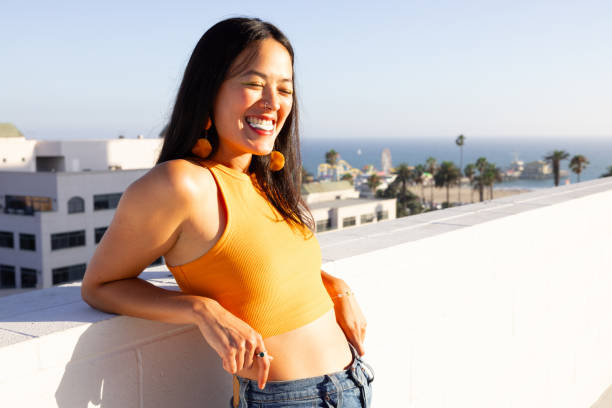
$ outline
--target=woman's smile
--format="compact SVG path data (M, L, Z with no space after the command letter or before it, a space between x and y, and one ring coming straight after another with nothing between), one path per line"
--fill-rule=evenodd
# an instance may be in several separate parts
M275 120L264 116L246 116L245 121L250 128L257 133L261 135L273 135L275 128Z

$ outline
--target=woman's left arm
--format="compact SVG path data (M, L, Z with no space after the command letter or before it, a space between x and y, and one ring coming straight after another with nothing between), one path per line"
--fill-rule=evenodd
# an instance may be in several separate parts
M365 353L363 345L367 323L354 295L350 290L350 287L341 279L334 277L321 269L321 274L324 285L334 304L336 319L350 343L356 348L361 357Z

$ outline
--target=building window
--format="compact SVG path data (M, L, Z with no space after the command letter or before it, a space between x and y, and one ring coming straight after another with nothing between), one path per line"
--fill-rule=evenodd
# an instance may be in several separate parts
M94 233L94 240L97 245L101 240L108 227L101 227L99 228L95 228Z
M343 218L343 227L353 226L356 225L356 217L354 216L350 217Z
M85 230L80 230L78 231L73 231L69 232L52 234L51 237L51 249L56 250L66 248L81 246L85 246Z
M6 231L0 231L0 247L10 248L14 248L14 236L12 232Z
M113 193L111 194L106 194L94 195L94 210L99 210L112 209L116 208L121 197L122 193Z
M5 201L6 205L4 209L4 213L28 215L34 215L34 211L52 211L52 201L50 197L24 196L19 196L5 195Z
M327 231L332 229L332 223L330 218L324 220L320 220L316 222L316 227L315 232L320 232Z
M37 286L37 271L36 269L26 268L20 268L21 270L21 287L24 288L36 288Z
M360 218L360 223L363 224L369 223L373 222L375 217L374 214L362 214Z
M85 273L86 268L86 264L77 264L74 265L52 269L52 279L53 285L75 281L82 280Z
M27 250L36 251L36 238L34 234L19 233L20 243L20 249L23 250Z
M85 211L85 206L84 199L80 197L76 196L71 198L68 201L68 212L69 214L76 213L81 213Z
M15 266L5 265L0 265L0 288L16 288L15 270Z
M378 221L386 219L389 217L388 210L383 210L385 211L378 211L377 214L377 219Z

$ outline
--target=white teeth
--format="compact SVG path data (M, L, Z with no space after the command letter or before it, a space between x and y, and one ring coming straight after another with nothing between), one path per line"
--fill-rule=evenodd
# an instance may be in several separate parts
M261 119L259 118L253 117L250 117L246 118L247 121L252 127L266 131L270 131L274 129L274 124L272 120Z

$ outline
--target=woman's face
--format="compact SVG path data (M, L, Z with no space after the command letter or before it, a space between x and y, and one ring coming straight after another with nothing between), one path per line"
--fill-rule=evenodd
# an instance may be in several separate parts
M291 57L285 47L273 39L265 39L254 45L259 50L248 64L244 64L245 58L250 55L252 49L248 48L237 57L229 71L233 75L223 82L214 103L214 125L219 136L219 145L217 157L229 158L248 153L259 155L269 154L272 150L276 138L291 110L293 99L293 85ZM240 71L234 72L236 67L240 67Z

